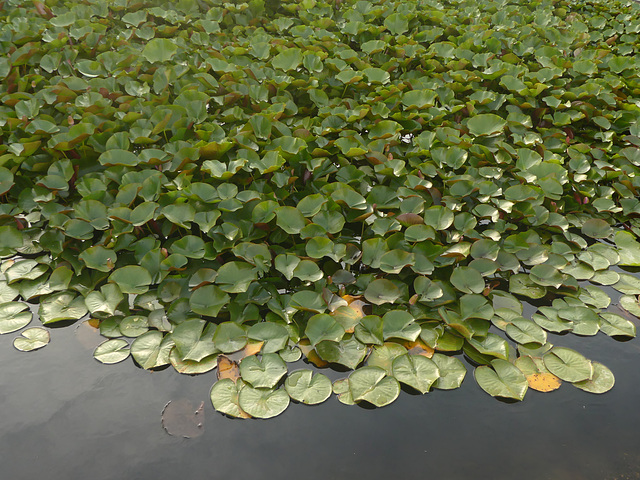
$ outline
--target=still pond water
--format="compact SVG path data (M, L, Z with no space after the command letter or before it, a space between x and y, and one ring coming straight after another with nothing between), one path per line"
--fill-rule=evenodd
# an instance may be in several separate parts
M228 419L213 411L208 394L216 372L194 377L179 375L172 369L151 373L135 367L131 360L107 367L92 359L93 345L82 345L73 327L53 329L51 344L39 351L24 353L14 349L11 342L17 334L0 336L0 478L4 480L85 478L93 480L200 479L273 479L277 478L332 479L439 479L600 480L640 479L640 341L618 342L600 333L596 337L550 336L551 343L571 347L611 368L616 376L615 389L604 395L591 395L566 384L551 394L529 391L523 403L504 403L491 398L476 385L470 370L460 390L436 391L420 397L403 393L393 405L377 410L343 406L335 397L316 407L291 404L282 416L266 421ZM197 405L204 400L204 433L197 438L186 439L167 435L161 424L161 415L166 402L187 399Z

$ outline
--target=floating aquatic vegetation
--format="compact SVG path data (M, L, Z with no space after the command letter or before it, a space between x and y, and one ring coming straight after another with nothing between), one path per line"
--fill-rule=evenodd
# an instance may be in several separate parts
M344 404L365 403L381 407L393 402L404 388L421 393L459 388L470 367L480 387L492 396L522 401L528 388L548 393L566 382L593 394L612 389L615 380L609 368L561 345L560 333L634 338L640 307L640 197L640 65L636 60L640 28L640 9L634 2L606 1L384 1L253 0L248 3L186 0L177 2L31 1L5 0L0 9L0 333L22 332L14 344L20 351L41 348L50 341L47 328L33 327L29 304L37 305L39 321L48 328L89 317L105 339L93 352L99 362L116 363L131 357L144 370L172 367L184 374L203 374L218 368L210 399L215 409L231 417L270 418L283 412L291 401L317 405L334 394ZM165 411L165 420L180 417L176 435L200 434L190 406L187 413ZM328 368L344 373L334 382L316 370ZM288 370L302 358L313 369ZM538 309L525 315L523 301Z

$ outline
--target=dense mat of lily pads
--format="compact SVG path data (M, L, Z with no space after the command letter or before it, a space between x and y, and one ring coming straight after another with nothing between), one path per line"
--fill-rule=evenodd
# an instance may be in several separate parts
M341 402L387 406L406 388L423 393L460 387L468 368L489 395L522 400L528 388L549 392L564 382L600 394L614 386L610 369L564 346L558 333L635 337L640 281L633 273L640 265L640 111L639 8L631 2L542 0L448 1L261 1L180 0L173 3L139 0L5 0L0 3L0 302L0 333L17 332L33 321L29 304L37 304L38 319L47 327L89 317L107 340L94 351L95 359L111 364L130 357L143 369L173 368L188 375L218 370L210 399L217 410L231 416L267 418L281 413L291 400L314 405L336 394ZM33 350L49 343L49 329L31 326L14 341L19 350ZM321 370L328 367L343 373L333 384ZM523 314L523 300L537 307L535 313ZM302 359L307 368L287 366Z

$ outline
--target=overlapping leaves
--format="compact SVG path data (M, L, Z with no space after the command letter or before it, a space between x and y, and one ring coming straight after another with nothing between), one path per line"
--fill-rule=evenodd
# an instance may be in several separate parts
M18 331L32 320L25 302L35 303L44 325L71 322L90 313L108 340L96 349L95 358L109 364L131 357L143 369L171 366L182 373L198 374L239 359L238 375L223 376L211 391L214 407L230 416L272 417L284 411L290 400L314 404L327 398L328 379L308 370L287 374L286 363L303 357L315 367L354 371L332 387L343 403L365 402L382 407L395 399L402 385L420 392L459 387L467 370L454 355L462 353L477 368L475 377L488 394L522 400L528 387L543 390L560 379L597 394L614 386L607 367L549 343L552 333L635 337L640 283L635 273L640 264L640 121L635 98L640 70L634 56L640 30L638 6L621 2L457 2L269 1L197 3L20 2L7 0L1 9L0 164L0 274L0 330ZM45 344L43 331L27 329L17 344L37 349ZM529 318L523 317L522 301L535 300L539 310ZM607 287L623 294L613 311Z

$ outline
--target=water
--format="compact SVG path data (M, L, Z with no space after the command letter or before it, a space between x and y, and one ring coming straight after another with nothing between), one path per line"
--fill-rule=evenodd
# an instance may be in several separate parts
M187 478L191 480L239 478L269 479L273 478L336 479L440 478L447 480L478 478L483 479L617 480L640 479L640 341L618 342L601 334L591 338L550 335L551 343L576 348L587 357L609 366L616 376L616 387L606 395L592 395L565 384L558 391L545 394L529 391L523 403L501 403L479 389L469 371L461 389L415 396L404 393L390 407L374 410L344 406L334 397L320 406L312 407L292 404L284 414L268 421L227 419L214 411L207 398L216 373L192 377L177 374L171 369L153 373L136 368L130 360L109 367L94 361L91 350L79 342L73 327L52 330L52 343L41 350L28 353L19 352L10 345L16 334L0 336L0 478L14 480L88 478L94 480ZM205 401L204 435L189 439L170 436L161 427L161 413L167 401L185 398L196 404Z

